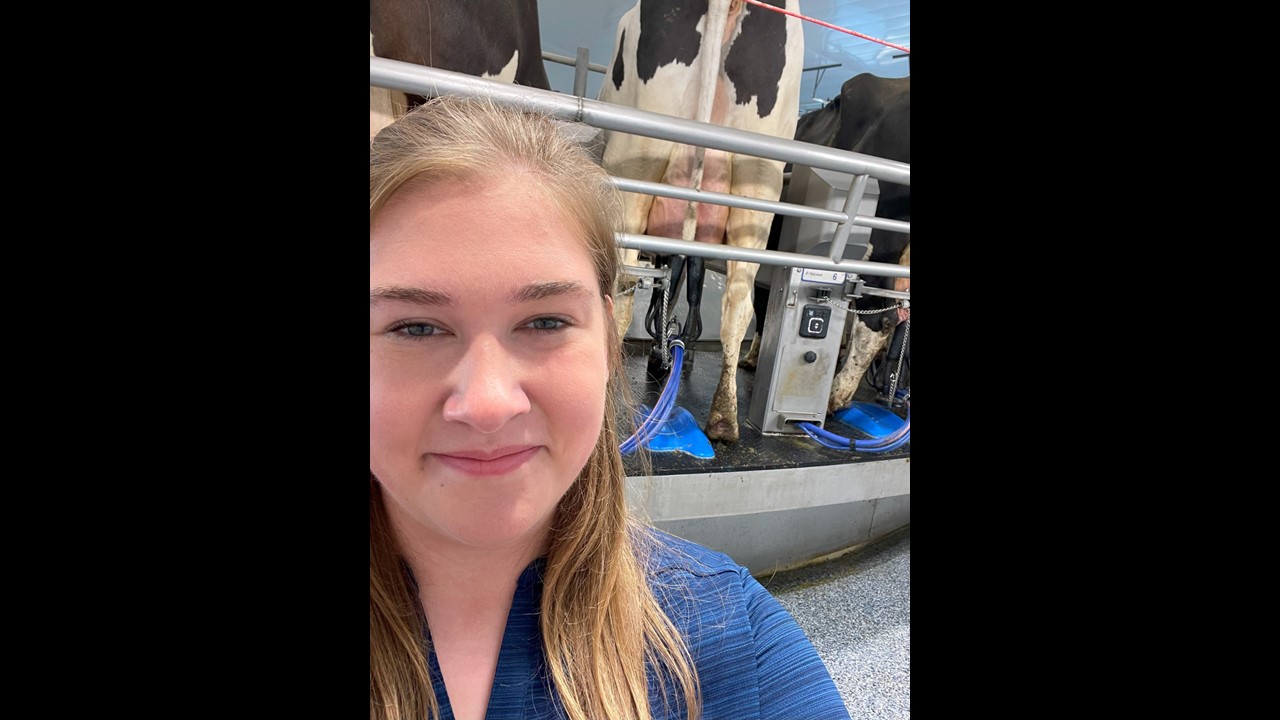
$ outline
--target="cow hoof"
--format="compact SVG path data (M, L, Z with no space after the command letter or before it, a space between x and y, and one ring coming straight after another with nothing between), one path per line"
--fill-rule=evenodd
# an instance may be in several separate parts
M706 430L707 439L735 443L739 440L739 431L736 422L732 422L727 418L717 418L713 416L709 421Z
M749 370L756 370L758 362L758 357L750 356L742 359L738 364L738 367Z
M828 412L833 413L846 408L852 405L852 395L841 397L832 397L829 399Z

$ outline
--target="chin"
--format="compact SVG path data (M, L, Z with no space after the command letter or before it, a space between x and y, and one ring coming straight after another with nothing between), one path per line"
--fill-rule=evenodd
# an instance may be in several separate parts
M490 513L462 527L454 528L453 536L460 542L476 548L497 548L530 541L542 543L550 523L550 514L540 519L533 519L526 517L517 517L495 516Z

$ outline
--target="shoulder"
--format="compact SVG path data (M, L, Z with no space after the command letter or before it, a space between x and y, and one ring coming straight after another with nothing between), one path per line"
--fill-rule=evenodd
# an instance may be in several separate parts
M638 537L637 545L644 560L651 587L667 615L685 638L697 666L704 694L704 717L763 718L849 718L840 695L813 645L788 611L747 570L728 555L661 531L651 529Z
M651 577L666 575L687 575L697 577L707 577L725 574L736 575L747 571L725 553L713 550L702 545L654 528L644 528L639 532L637 543L647 571Z
M743 650L753 641L754 631L750 613L757 600L755 596L759 586L747 570L726 554L662 531L649 528L638 537L637 550L643 562L649 586L666 614L693 645L706 642L722 646L726 636L733 636Z

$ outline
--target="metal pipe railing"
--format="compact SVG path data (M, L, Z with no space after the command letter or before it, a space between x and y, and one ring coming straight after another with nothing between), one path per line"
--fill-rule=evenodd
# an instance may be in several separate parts
M910 277L910 267L904 265L851 260L845 259L837 261L825 259L820 256L766 249L756 250L726 245L626 233L616 233L619 246L675 255L696 255L714 259L749 262L767 265L798 267L891 277Z
M731 207L759 210L803 218L840 223L848 222L849 217L847 213L802 205L770 201L742 196L637 180L615 176L611 176L612 184L621 191L669 197L702 203L704 202Z
M577 66L577 59L566 56L543 51L542 59L570 66ZM603 74L607 72L607 67L603 65L588 62L586 66L588 70L598 72ZM585 48L578 48L579 52Z
M534 88L488 80L474 76L384 58L370 57L370 85L428 96L445 95L484 96L501 105L545 113L563 120L581 122L600 129L617 131L847 173L865 185L865 176L909 186L911 165L876 157L657 113ZM909 277L909 265L842 260L835 254L827 261L811 255L780 253L788 257L785 263L754 259L750 262L853 271L876 276ZM849 223L909 233L909 223L855 214L836 229L847 239ZM662 252L663 239L619 233L620 246ZM678 253L738 260L720 252L725 246L677 241L685 246ZM795 214L795 205L749 198L750 203L782 215ZM659 184L646 193L688 199L685 193L700 191ZM749 254L763 253L762 258L779 251L742 250ZM844 264L857 262L864 269L854 270ZM711 193L700 193L707 201L715 203Z
M575 58L546 51L542 51L541 55L543 59L549 61L570 66L576 66L577 62ZM802 68L802 72L806 72L831 68L841 66L841 63L831 63L815 66ZM596 63L588 63L588 69L595 72L603 73L607 73L608 69L607 66ZM905 57L905 55L895 56L898 57Z

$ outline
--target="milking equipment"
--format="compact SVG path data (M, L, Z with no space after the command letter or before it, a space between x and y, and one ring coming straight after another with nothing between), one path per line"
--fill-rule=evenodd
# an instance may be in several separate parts
M770 292L747 420L765 435L807 435L801 423L820 428L825 421L831 387L837 370L841 342L852 299L862 296L863 280L854 273L793 267L762 267L760 273L771 272ZM844 208L852 186L860 179L845 173L797 165L793 168L786 202L870 216L874 215L879 191L878 180L866 176L861 201L856 211ZM830 258L837 240L837 225L827 221L789 216L782 221L779 250ZM869 252L871 228L849 224L842 259L864 260Z
M677 404L682 372L686 364L685 344L678 334L678 323L672 322L667 325L668 335L656 336L654 349L650 354L650 374L654 375L652 368L655 355L661 358L666 377L663 389L652 407L640 403L636 408L635 420L637 427L634 433L622 442L619 449L623 455L632 455L641 445L653 452L680 452L704 459L715 458L715 453L707 437L689 410ZM624 266L622 272L637 277L635 290L670 287L671 279L670 267L654 268L651 262L641 261L638 266Z

